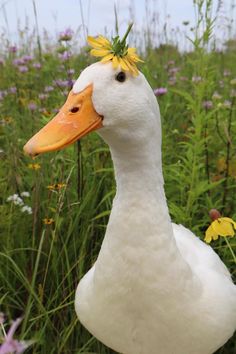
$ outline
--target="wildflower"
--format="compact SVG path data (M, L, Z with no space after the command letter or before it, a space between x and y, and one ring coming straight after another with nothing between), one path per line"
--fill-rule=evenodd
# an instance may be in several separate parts
M9 93L14 94L16 94L17 90L18 89L14 86L13 86L8 89Z
M47 188L48 189L52 191L59 190L65 187L67 185L64 183L56 183L58 184L48 185Z
M20 197L30 197L30 193L28 191L24 191L23 192L22 191L20 195L22 196Z
M30 169L37 170L41 168L41 165L37 163L30 163L32 164L28 164L28 168Z
M64 31L59 33L59 41L70 41L72 39L74 32L69 28L68 28Z
M54 87L52 86L47 86L44 88L44 92L48 93L54 90Z
M24 65L24 62L22 58L17 58L13 60L13 65L17 66L22 65Z
M32 213L32 208L30 206L24 205L21 209L22 212L24 213L28 213L30 216Z
M69 76L74 75L75 71L74 69L68 69L67 73Z
M24 73L28 72L28 68L29 67L23 65L19 66L18 70L19 68L19 72Z
M0 58L0 65L4 65L4 59Z
M168 72L169 74L174 75L180 70L178 67L173 67L169 69Z
M212 101L208 100L207 101L203 101L202 105L204 109L205 108L207 110L211 109L213 106L213 105Z
M21 197L17 194L14 194L12 195L7 198L7 202L12 202L13 204L21 206L25 204L24 203Z
M69 86L68 85L68 80L65 80L57 79L52 82L57 86L61 88Z
M13 336L15 332L21 321L21 319L19 318L14 321L13 322L7 334L6 335L2 344L0 347L0 354L8 354L12 353L19 354L23 353L31 344L32 346L33 341L19 341L15 339L13 339Z
M17 52L17 48L14 44L13 46L9 46L9 49L8 49L10 53L16 53Z
M41 69L42 67L41 63L35 62L37 63L33 63L32 66L33 68L37 69Z
M212 99L215 100L219 100L223 97L217 92L214 92L212 96Z
M70 59L72 55L71 52L67 51L62 52L64 53L59 53L58 55L60 60L64 62L69 60Z
M232 237L235 235L236 227L236 222L234 222L231 218L225 217L221 217L221 215L218 210L214 209L211 209L209 213L211 219L213 220L211 224L206 231L204 241L208 243L209 243L213 240L217 240L219 236L225 237L229 236Z
M45 218L44 217L43 222L45 225L50 225L54 223L54 219L52 218Z
M228 109L232 107L231 106L232 102L229 100L225 100L222 105L223 107Z
M202 77L200 76L193 76L192 78L192 82L198 83L202 81Z
M30 55L24 55L22 58L22 59L24 62L25 63L29 62L33 60L33 57Z
M154 92L155 96L162 96L166 94L168 92L167 88L162 87L154 89Z
M230 76L231 74L230 70L225 69L223 73L223 76L226 77Z
M107 38L100 35L96 38L89 36L87 38L88 43L93 48L90 52L91 55L97 57L102 57L101 62L104 63L111 61L114 69L116 69L120 66L122 70L131 72L134 76L138 75L138 70L136 66L136 62L143 62L136 53L136 48L129 48L126 43L126 39L132 27L132 23L128 28L122 40L117 36L113 38L111 43Z
M42 94L38 94L40 95L38 96L40 100L46 100L48 98L48 94L44 93L40 93Z
M181 76L178 78L182 81L188 81L188 78L185 76Z
M28 105L28 109L31 111L35 111L37 108L37 107L36 103L32 102L31 101Z

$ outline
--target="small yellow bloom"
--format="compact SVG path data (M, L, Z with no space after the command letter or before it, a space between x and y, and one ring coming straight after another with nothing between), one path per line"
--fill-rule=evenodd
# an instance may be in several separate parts
M37 170L41 168L41 165L37 163L30 163L32 164L28 164L28 168L30 169Z
M45 218L44 217L43 222L45 225L50 225L54 223L54 219L52 218Z
M143 62L138 56L135 48L128 48L128 45L126 43L126 38L128 34L131 29L132 25L130 25L124 36L122 40L118 37L113 38L112 42L100 35L96 38L90 36L86 37L89 44L93 49L90 52L90 54L96 57L102 57L101 62L104 63L111 61L114 69L116 69L120 66L123 71L129 71L132 75L137 76L138 74L138 70L136 66L136 62Z
M67 186L66 185L65 183L56 183L58 184L48 185L47 188L48 189L52 191L59 190Z
M206 231L204 241L208 243L209 243L213 240L217 240L219 236L225 237L230 236L228 237L232 237L235 235L236 227L236 222L234 222L231 218L225 217L219 217L211 223L211 224Z

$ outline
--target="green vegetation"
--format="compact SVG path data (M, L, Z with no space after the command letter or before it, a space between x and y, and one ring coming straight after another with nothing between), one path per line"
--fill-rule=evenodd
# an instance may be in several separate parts
M29 50L25 41L16 48L2 42L0 60L0 240L0 297L1 311L6 315L7 321L22 316L19 336L23 339L34 339L35 343L28 351L32 353L63 354L94 352L101 354L112 353L88 333L77 320L73 304L76 286L81 278L96 260L104 234L115 191L112 164L108 148L95 132L63 151L42 155L34 161L24 155L22 149L26 141L53 116L55 111L61 106L72 85L72 77L77 78L81 70L91 63L87 48L81 48L79 54L72 53L70 46L71 32L67 31L58 43L49 47L38 45ZM188 227L202 239L210 221L208 213L211 208L217 208L222 215L231 217L236 221L236 137L236 57L235 40L229 39L224 50L209 50L209 42L212 34L214 22L210 17L210 1L195 1L199 16L194 39L192 52L182 53L172 44L164 44L156 48L148 44L143 55L145 62L140 68L146 76L158 97L162 117L163 135L163 160L166 193L172 220ZM236 238L220 238L211 244L235 277L235 256ZM232 339L217 353L232 354L236 351L236 340Z

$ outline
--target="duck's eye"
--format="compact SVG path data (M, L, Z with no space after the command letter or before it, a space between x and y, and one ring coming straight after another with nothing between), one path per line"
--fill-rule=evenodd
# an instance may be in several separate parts
M116 80L120 82L124 82L126 79L126 74L122 71L120 72L116 75Z
M72 107L70 110L71 113L75 113L79 111L79 107Z

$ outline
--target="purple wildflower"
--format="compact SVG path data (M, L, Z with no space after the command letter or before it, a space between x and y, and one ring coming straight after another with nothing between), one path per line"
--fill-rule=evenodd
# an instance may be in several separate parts
M0 101L2 101L7 94L7 91L6 90L2 90L2 92L0 89Z
M0 347L0 354L7 354L11 353L20 354L24 352L32 343L32 341L19 341L15 339L13 339L13 336L15 332L21 321L21 319L19 318L14 321L13 322L4 340L4 341Z
M202 105L204 109L205 108L207 110L211 109L213 106L213 105L212 101L208 100L204 101L203 101Z
M47 99L48 98L48 94L44 93L40 93L42 94L38 94L40 95L38 96L41 101L42 99L42 101Z
M12 53L16 53L17 51L17 47L14 45L9 47L9 52Z
M69 28L68 28L64 31L59 33L59 40L62 41L70 41L72 39L74 32Z
M23 63L27 63L33 60L33 57L30 55L24 55L22 58L22 60L25 62Z
M69 76L74 75L75 71L74 69L68 69L67 73Z
M181 76L179 77L180 81L188 81L188 77L184 76Z
M21 58L17 58L13 60L13 65L17 66L22 65L24 65L24 60Z
M66 51L62 53L59 53L58 55L60 60L64 62L64 61L68 61L71 57L72 56L71 52L67 51Z
M167 62L167 65L170 66L175 64L175 61L173 60L171 60Z
M28 105L28 109L31 111L35 111L37 108L37 107L36 103L32 102L31 101Z
M0 58L0 65L4 65L4 59Z
M48 93L54 90L54 87L52 86L47 86L44 88L44 92Z
M41 69L42 66L41 63L35 62L37 63L33 63L32 66L33 68L37 69Z
M161 96L166 94L168 90L166 89L168 88L161 87L159 88L154 89L154 94L157 96Z
M57 86L61 88L69 86L68 85L68 80L64 80L58 79L56 80L54 80L53 83Z
M172 74L176 74L179 70L179 68L177 67L173 67L169 69L169 74L174 75Z
M18 89L14 86L13 86L8 89L8 90L10 94L16 94L17 90Z
M28 67L24 65L22 65L18 67L19 72L24 73L28 72Z

